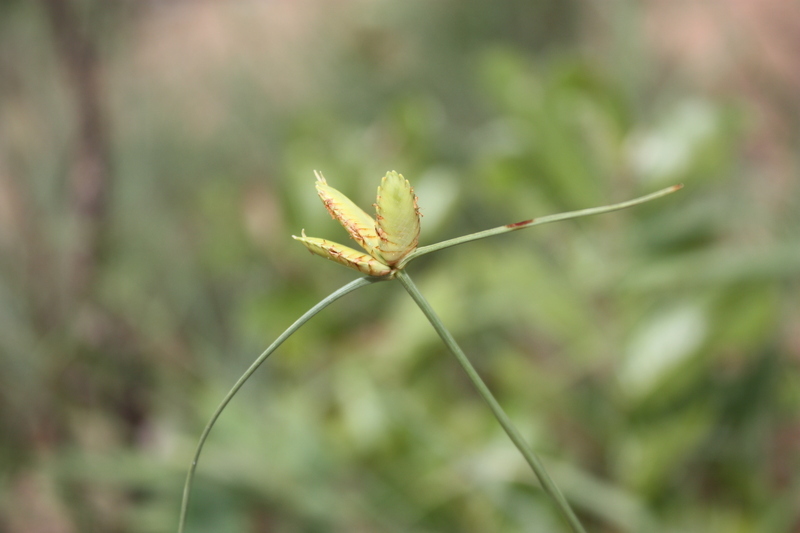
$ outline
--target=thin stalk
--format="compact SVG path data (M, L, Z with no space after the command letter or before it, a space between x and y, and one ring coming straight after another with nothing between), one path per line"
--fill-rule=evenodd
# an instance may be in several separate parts
M369 278L365 277L353 281L342 287L322 300L304 314L288 328L255 360L234 385L216 409L201 435L186 477L181 506L178 533L183 533L187 514L191 488L198 461L205 442L212 428L224 409L233 397L248 379L258 368L279 346L312 317L336 300L357 289L378 281L382 281L382 278Z
M656 199L680 190L684 185L678 184L638 198L615 204L550 215L514 223L436 243L418 248L407 256L396 267L401 270L408 262L422 255L446 248L496 235L519 230L530 227L563 220L601 214L634 206Z
M528 463L539 480L546 493L551 497L570 526L574 533L585 533L584 529L566 499L549 476L542 462L526 442L492 394L457 343L452 335L405 271L401 270L395 275L425 315L444 343L457 359L479 393L486 402L502 427Z

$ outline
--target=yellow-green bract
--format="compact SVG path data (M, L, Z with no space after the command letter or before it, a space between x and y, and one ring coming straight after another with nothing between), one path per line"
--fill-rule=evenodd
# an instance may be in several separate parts
M315 172L317 179L316 188L324 205L334 219L338 220L351 236L368 254L362 253L343 245L322 239L307 237L303 231L300 237L292 236L300 241L313 253L327 258L371 276L393 276L397 264L417 247L420 230L420 215L416 197L408 181L396 172L390 171L382 180L378 190L376 209L376 221L341 192L328 185L322 174Z
M371 256L358 251L352 248L333 242L318 238L307 237L303 231L300 237L292 236L297 240L301 241L311 252L349 267L371 276L384 276L390 273L392 269L388 266L378 261Z
M408 181L395 171L386 174L379 186L376 207L376 215L377 221L376 228L380 241L378 248L387 265L394 265L417 247L420 230L420 215L417 203L417 199Z

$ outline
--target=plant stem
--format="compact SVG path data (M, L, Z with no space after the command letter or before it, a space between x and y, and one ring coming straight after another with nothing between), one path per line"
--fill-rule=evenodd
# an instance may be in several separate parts
M563 220L600 214L623 209L644 203L664 196L680 190L684 185L678 184L638 198L615 204L550 215L498 227L440 242L418 248L407 256L396 267L401 270L408 262L422 255L446 248L496 235L519 230L525 228Z
M372 278L364 277L353 281L342 287L322 300L304 314L288 328L255 360L234 385L224 398L215 411L203 431L200 438L187 474L183 494L179 520L178 533L183 533L194 475L203 446L213 426L229 402L247 380L258 368L279 346L312 317L336 300L357 289L378 281L382 281L382 278Z
M549 476L542 462L526 442L492 394L444 324L404 270L400 270L395 275L425 315L444 343L457 359L481 396L486 401L497 420L533 470L547 494L551 497L570 526L574 533L585 533L584 529L563 495Z

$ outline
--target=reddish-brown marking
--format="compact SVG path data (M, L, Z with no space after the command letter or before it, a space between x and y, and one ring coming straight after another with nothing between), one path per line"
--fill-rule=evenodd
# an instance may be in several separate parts
M505 226L508 228L515 228L524 226L529 224L533 222L535 219L530 219L524 221L508 224Z

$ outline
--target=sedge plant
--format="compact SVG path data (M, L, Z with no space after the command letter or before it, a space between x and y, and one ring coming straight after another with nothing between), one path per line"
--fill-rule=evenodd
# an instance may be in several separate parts
M316 172L316 189L325 207L334 219L338 220L364 252L328 240L306 236L303 230L300 237L293 236L313 253L358 271L365 275L340 288L319 302L291 325L257 358L233 386L214 412L201 435L186 477L179 519L178 533L184 533L185 524L194 476L203 446L213 426L229 402L251 375L281 344L311 318L333 302L357 289L381 281L398 280L424 314L448 349L455 357L497 420L530 467L542 486L574 533L586 533L570 505L548 474L540 458L526 442L470 362L451 334L405 270L407 264L420 256L446 248L488 237L548 223L610 212L638 205L667 195L680 189L683 185L675 185L626 202L545 216L514 223L425 246L418 247L420 231L420 212L413 188L403 176L393 171L386 174L378 188L375 218L366 213L346 196L329 185L321 174Z

